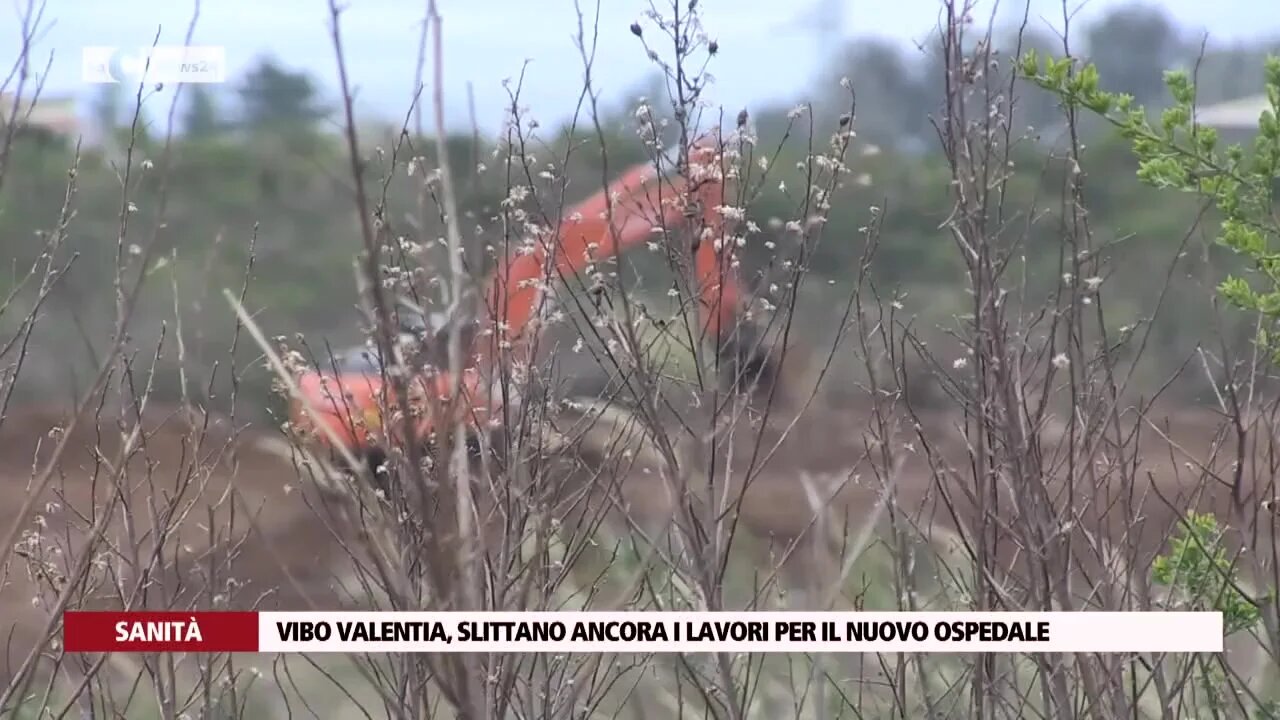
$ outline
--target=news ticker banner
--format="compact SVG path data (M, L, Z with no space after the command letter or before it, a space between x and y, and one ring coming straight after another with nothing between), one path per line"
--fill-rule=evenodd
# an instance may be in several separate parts
M1006 652L1101 653L1222 652L1225 637L1221 612L1028 612L1012 613L920 612L200 612L67 612L63 616L64 647L67 652L349 653L417 653L513 652L522 653L729 653Z

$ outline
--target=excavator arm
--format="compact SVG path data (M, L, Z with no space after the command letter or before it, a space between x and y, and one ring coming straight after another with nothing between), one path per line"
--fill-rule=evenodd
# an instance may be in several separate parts
M415 413L416 437L425 438L444 424L459 419L474 427L483 426L501 410L499 400L484 389L482 378L507 351L527 343L538 332L537 319L549 267L553 268L552 279L573 277L594 263L602 263L644 242L672 238L688 239L693 249L698 309L706 335L720 342L733 329L743 296L732 255L735 244L727 240L733 219L725 214L724 170L716 141L703 139L689 148L689 173L660 177L650 165L633 166L605 189L570 209L557 230L505 261L490 278L487 296L493 333L472 332L467 365L460 369L437 368L410 383L411 402L423 411ZM293 404L292 420L300 427L328 426L317 438L326 445L332 437L359 454L377 456L379 430L399 437L399 423L383 423L381 415L382 381L376 363L345 363L334 373L319 371L304 374L299 380L301 395ZM720 346L734 353L733 372L757 370L766 362L756 351L743 352L754 339L747 333L746 343L741 336ZM454 372L459 372L463 397L453 397Z
M694 269L702 329L714 339L730 328L739 310L741 291L731 254L732 244L726 241L729 221L721 210L727 202L717 148L706 140L694 145L689 154L691 171L683 175L659 176L650 164L633 165L608 187L570 209L550 239L536 241L531 250L516 254L503 263L489 281L488 303L494 321L493 334L504 345L515 348L537 333L536 320L548 276L548 254L553 254L550 279L573 277L590 265L602 263L638 245L666 237L688 239L694 249Z

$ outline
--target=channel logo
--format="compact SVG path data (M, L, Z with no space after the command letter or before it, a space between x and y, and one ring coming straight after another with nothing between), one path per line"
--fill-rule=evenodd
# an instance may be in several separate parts
M226 83L226 48L219 46L165 46L126 48L110 46L90 46L82 49L82 81L89 84L187 83Z

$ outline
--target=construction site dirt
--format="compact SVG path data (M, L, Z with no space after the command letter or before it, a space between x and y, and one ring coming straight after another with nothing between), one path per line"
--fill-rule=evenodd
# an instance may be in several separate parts
M85 529L101 524L111 556L93 559L110 568L102 587L74 589L80 607L119 607L127 595L133 606L202 609L226 606L287 610L332 609L361 604L358 592L347 582L360 551L322 511L278 430L234 427L226 417L206 416L193 421L171 406L147 411L123 484L108 480L120 460L121 432L109 416L81 421L36 508L35 517L17 532L18 547L0 589L7 674L53 621L52 599L62 592L56 555L83 545ZM892 442L896 468L887 474L870 439L873 417L868 407L810 411L794 424L784 416L759 441L768 456L736 511L745 530L778 546L806 536L815 526L815 495L833 490L831 500L817 499L824 511L837 510L835 525L846 535L867 519L885 494L884 479L890 475L900 517L925 534L938 529L949 533L978 515L960 488L973 483L959 416L918 416L925 441L905 422ZM1148 423L1130 484L1101 484L1082 516L1080 532L1100 531L1130 548L1127 563L1140 567L1161 550L1181 511L1195 506L1231 517L1232 497L1227 484L1202 481L1214 466L1225 477L1234 454L1224 447L1211 457L1220 420L1209 410L1181 410L1135 422ZM67 418L57 407L12 409L0 429L0 477L7 500L0 515L0 531L13 532L18 511L57 443ZM621 484L628 512L653 517L673 512L669 496L654 490L655 476L638 473ZM150 592L137 576L162 565L175 575ZM810 553L795 553L793 573L825 572ZM1050 449L1062 440L1062 428L1046 428L1042 442ZM1006 542L1002 562L1016 564L1020 549ZM1244 501L1256 503L1263 487L1243 489ZM158 555L155 528L171 528ZM1242 473L1246 481L1271 476L1264 470ZM114 494L113 517L97 521ZM1252 529L1242 528L1236 544L1245 544ZM1083 560L1081 566L1101 567L1103 559ZM948 509L941 490L954 489ZM741 443L757 443L745 432ZM177 508L167 498L183 497ZM1206 487L1197 498L1187 494Z

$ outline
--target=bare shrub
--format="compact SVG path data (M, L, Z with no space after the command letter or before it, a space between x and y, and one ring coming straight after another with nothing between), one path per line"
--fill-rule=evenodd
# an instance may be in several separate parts
M365 335L382 377L382 455L358 457L288 423L278 435L202 406L217 381L229 383L233 409L244 378L237 352L251 346L285 400L299 402L298 375L337 366L335 354L261 322L246 293L254 273L254 237L242 287L222 290L235 336L222 377L189 378L181 311L145 351L130 335L133 312L156 270L166 208L163 189L146 237L138 237L134 146L126 149L111 298L117 318L96 379L72 409L6 414L0 427L0 455L23 459L0 476L16 499L3 516L4 608L15 619L0 712L181 716L356 715L475 718L616 716L681 717L1244 717L1264 712L1276 677L1273 409L1261 357L1239 358L1229 343L1191 358L1218 391L1218 408L1188 410L1130 387L1147 346L1144 326L1116 333L1106 313L1110 248L1090 225L1089 156L1079 135L1079 104L1064 103L1064 142L1038 169L1016 165L1020 48L996 48L991 30L975 29L972 3L946 0L931 49L942 61L935 125L951 206L938 240L950 239L968 306L947 328L921 328L929 309L876 276L889 203L866 207L859 237L829 237L826 218L846 192L859 154L857 88L829 123L804 105L791 112L780 143L800 146L803 161L788 168L756 135L748 112L723 114L708 97L716 45L694 2L654 6L631 31L669 91L636 107L630 145L605 128L595 73L599 13L578 9L582 94L565 138L546 137L513 82L504 130L484 163L503 175L503 196L487 214L463 213L444 121L442 46L448 21L428 2L417 73L432 59L431 98L416 97L395 137L371 149L358 129L337 2L327 7L341 90L342 142L358 234L356 272ZM66 657L58 648L61 611L93 607L334 609L341 605L390 610L668 609L1119 610L1229 606L1238 622L1223 657L1069 656L416 655L364 657ZM623 258L591 258L578 273L563 273L558 244L577 228L569 168L592 167L608 190L632 151L672 184L624 198L603 193L599 219L614 239L625 222L648 224L652 238L635 249L668 285L665 294L632 290ZM70 169L65 205L39 259L0 311L26 313L0 349L5 410L43 301L74 259L62 244L75 219L77 168ZM541 263L528 325L508 316L507 259L526 255ZM814 287L813 265L825 243L857 243L856 259L840 287ZM713 291L739 272L753 289L729 323L708 323ZM1052 235L1058 270L1049 286L1027 280L1029 237ZM1059 195L1013 206L1013 179L1056 171ZM771 224L753 214L764 187L793 187L790 215ZM413 307L443 317L443 333L406 341L399 331ZM181 402L154 400L160 357L176 353ZM1172 278L1195 226L1160 259ZM498 397L501 411L478 421L472 412ZM768 259L748 267L743 249L760 245ZM704 244L716 251L710 272L697 261ZM149 88L136 93L133 135ZM166 173L167 153L145 172Z

